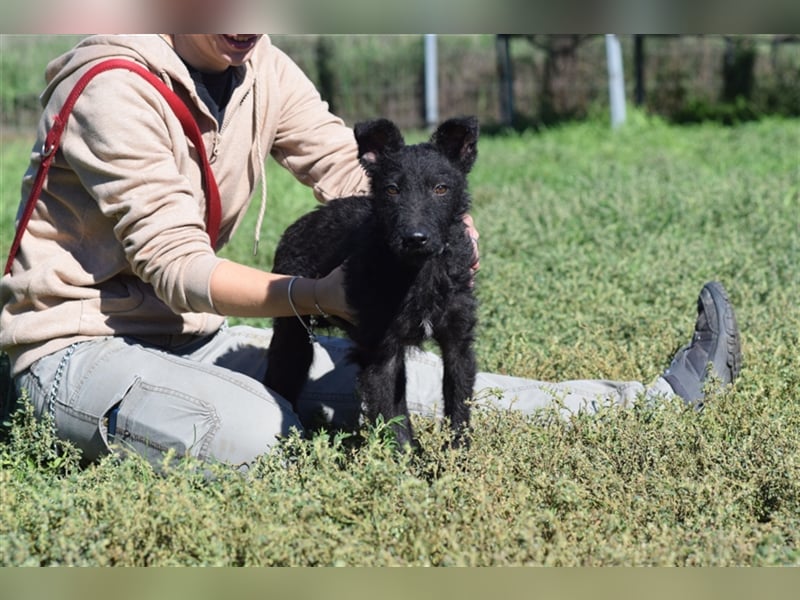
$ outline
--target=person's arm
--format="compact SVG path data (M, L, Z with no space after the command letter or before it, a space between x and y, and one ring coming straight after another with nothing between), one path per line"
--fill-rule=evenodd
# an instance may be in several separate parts
M276 103L280 108L274 139L270 152L275 160L294 175L299 181L312 188L315 196L322 203L334 198L369 193L369 184L365 173L358 160L356 142L352 129L345 124L341 118L329 111L328 104L323 101L314 85L294 62L279 49L273 47L270 55L271 61L269 72L275 79Z
M350 312L345 299L343 284L343 273L341 267L336 269L327 276L320 279L297 277L292 285L291 292L291 305L289 298L289 284L294 277L267 272L230 261L223 261L212 272L210 287L211 298L215 308L220 314L242 317L272 317L293 316L296 310L299 315L313 315L322 312L352 321L353 317Z

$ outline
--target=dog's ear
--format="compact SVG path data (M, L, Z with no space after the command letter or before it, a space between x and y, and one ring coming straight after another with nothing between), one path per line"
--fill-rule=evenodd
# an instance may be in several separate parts
M387 119L378 119L369 121L357 123L353 129L358 146L358 157L362 164L367 167L377 162L379 157L387 153L398 150L404 146L404 140L401 133L394 123Z
M477 157L477 144L479 132L478 118L471 116L450 119L442 123L433 134L430 141L436 148L465 173L470 171Z

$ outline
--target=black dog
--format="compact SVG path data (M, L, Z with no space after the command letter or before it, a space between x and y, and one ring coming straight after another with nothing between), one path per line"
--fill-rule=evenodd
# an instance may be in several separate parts
M440 125L427 143L406 146L397 126L384 118L355 125L359 159L371 181L371 196L336 199L300 218L286 230L278 245L274 261L274 272L318 278L344 263L346 299L357 315L358 325L337 322L355 343L351 358L360 368L356 391L371 421L381 415L385 422L402 415L393 425L399 445L415 445L405 397L405 351L407 346L419 346L427 339L434 338L441 349L444 370L443 387L444 411L456 435L454 442L460 444L469 425L470 413L467 401L472 396L476 367L473 345L477 306L472 287L474 251L463 221L470 205L466 176L477 157L478 121L473 117L448 120ZM275 318L265 384L295 404L307 377L313 354L307 330L298 318Z

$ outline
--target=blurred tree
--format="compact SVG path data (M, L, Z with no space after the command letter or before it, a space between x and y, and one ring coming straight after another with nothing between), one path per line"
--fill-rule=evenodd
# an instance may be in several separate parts
M754 39L749 36L725 36L725 49L722 68L723 81L722 100L726 102L734 103L740 98L747 100L751 100L755 79L754 70L756 59L756 48Z
M529 42L545 53L540 101L540 118L545 124L579 116L583 109L579 99L574 92L575 81L579 80L579 64L577 51L581 44L593 36L580 34L560 35L534 35L526 36Z

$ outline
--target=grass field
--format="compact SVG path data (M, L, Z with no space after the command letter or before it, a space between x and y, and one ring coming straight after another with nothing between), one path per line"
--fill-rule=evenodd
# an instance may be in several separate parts
M569 421L488 410L477 413L473 446L465 453L441 452L441 434L433 422L419 421L425 456L412 459L393 455L382 428L364 430L364 444L355 449L339 437L292 438L244 477L216 467L209 481L198 466L186 460L158 475L138 458L111 458L83 470L68 447L57 454L48 430L22 412L13 428L14 440L0 449L0 565L800 565L800 268L800 121L769 119L728 129L713 125L677 128L634 112L625 128L613 133L600 121L533 133L483 138L471 181L475 217L481 236L479 361L482 369L549 380L584 378L652 381L691 334L697 293L705 280L718 279L728 287L742 331L745 364L735 387L711 397L700 415L673 403L653 409L606 410L596 417L578 416ZM266 268L278 234L294 217L314 206L310 194L270 163L269 207L259 257L251 257L254 212L224 254ZM0 248L5 256L31 139L5 138L0 149Z

